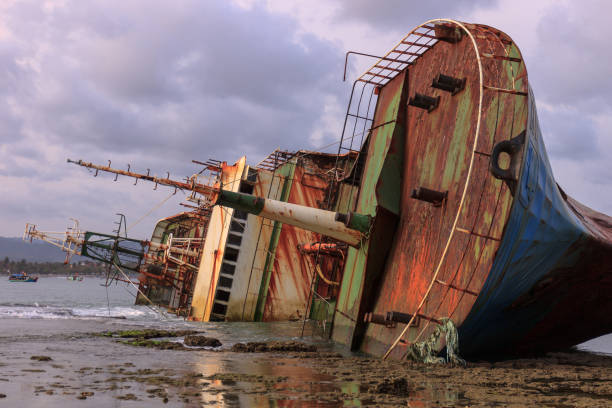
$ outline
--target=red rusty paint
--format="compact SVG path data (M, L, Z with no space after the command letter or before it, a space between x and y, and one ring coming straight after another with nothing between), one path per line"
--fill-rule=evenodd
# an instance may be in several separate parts
M333 255L337 256L344 257L344 253L346 248L346 245L343 247L336 243L323 243L319 242L317 243L299 245L298 248L302 253L314 254L319 253L323 253L327 255Z
M364 312L383 314L389 311L420 314L437 319L449 316L459 326L470 310L488 274L508 216L512 197L506 185L490 176L488 154L497 142L510 139L526 128L527 100L524 96L484 89L478 142L475 150L486 154L475 154L472 172L457 225L463 232L455 231L444 259L442 252L450 236L467 180L479 111L480 82L476 54L469 38L465 36L458 43L438 42L409 67L408 90L410 96L419 93L440 98L439 106L430 113L413 106L406 106L406 140L400 222L373 308ZM523 91L527 90L524 64L499 58L482 58L483 84L491 87ZM485 26L468 25L476 39L480 53L503 56L507 51L519 53L505 34ZM370 324L362 347L364 351L380 354L402 333L404 325L393 328ZM465 89L454 95L431 87L432 78L439 74L467 79ZM448 196L441 207L411 198L412 191L419 187L448 192ZM428 335L432 327L421 318L419 325L409 331L405 338L409 342ZM440 261L440 272L421 309L417 310L430 285ZM380 97L375 117L379 118L388 100ZM400 83L399 76L382 88L381 94ZM375 119L375 125L389 119Z
M318 234L285 224L281 230L275 255L264 312L264 320L279 320L285 317L301 318L305 312L314 270L314 267L310 259L299 252L298 245L306 242L310 242L320 239ZM294 178L287 202L313 207L317 207L317 201L321 201L324 197L322 190L305 187L301 184L301 179L305 171L303 167L297 166L294 173ZM321 179L320 187L325 187L325 180Z
M170 260L164 261L160 255L161 251L157 250L149 250L145 256L145 264L140 270L139 279L140 283L139 288L146 296L158 287L172 287L173 293L170 297L171 304L164 304L164 306L173 307L180 313L185 313L189 306L189 302L193 289L195 273L193 269L178 265ZM172 233L175 238L200 238L207 227L209 218L199 213L184 212L162 219L157 223L152 237L152 242L156 242L162 235ZM182 256L183 261L193 265L199 265L199 255L197 256ZM201 251L202 242L195 242L190 245L191 249L197 252ZM159 273L154 273L149 269L156 266ZM177 270L170 270L169 266ZM168 246L162 245L160 249Z
M284 224L281 230L275 254L266 302L264 308L264 320L268 321L292 318L301 318L307 312L312 280L315 273L314 258L300 251L300 246L322 240L320 234ZM322 208L326 200L326 196L329 185L329 177L325 175L334 166L336 159L335 155L322 154L310 152L299 152L297 162L296 167L287 202L318 208ZM324 276L336 278L338 266L336 262L324 260L322 256L319 263ZM338 289L329 290L323 282L318 289L329 295Z

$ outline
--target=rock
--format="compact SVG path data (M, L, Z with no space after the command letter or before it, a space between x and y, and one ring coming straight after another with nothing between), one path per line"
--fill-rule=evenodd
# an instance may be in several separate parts
M129 393L128 394L115 396L116 399L123 400L138 400L138 399L135 394Z
M249 352L249 350L246 344L242 343L237 343L233 345L231 349L232 352Z
M153 340L135 339L137 340L126 341L122 341L122 343L133 346L153 348L163 350L187 350L181 343L168 341Z
M51 357L47 356L40 356L34 355L30 357L31 360L42 361L51 361L52 359Z
M106 336L124 338L129 338L148 339L164 337L180 337L188 335L197 334L199 331L191 330L180 330L172 331L168 330L148 329L144 329L142 330L131 330L112 332L106 332L101 335Z
M371 389L373 393L382 394L387 394L399 396L408 396L410 393L410 389L408 381L404 378L394 378L390 379L384 379L383 382L376 385Z
M185 350L185 347L181 344L177 342L163 341L162 341L157 344L153 347L160 349L161 350Z
M236 352L316 352L317 350L316 346L293 341L288 341L284 342L278 341L272 341L270 342L262 342L236 343L231 349L231 351Z
M188 346L211 347L218 347L223 344L217 339L203 336L193 335L187 335L184 339L184 344Z

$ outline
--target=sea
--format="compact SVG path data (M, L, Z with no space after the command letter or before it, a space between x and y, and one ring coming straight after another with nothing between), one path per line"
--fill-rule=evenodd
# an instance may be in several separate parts
M162 407L239 406L255 407L286 406L282 401L288 401L291 406L322 406L317 403L301 402L295 405L296 401L312 399L313 392L339 390L347 384L334 382L333 377L323 375L307 360L257 353L223 353L237 343L281 341L298 341L315 345L321 351L352 355L326 339L321 327L307 323L302 337L303 322L256 323L234 322L191 322L158 308L134 304L136 289L128 284L116 281L107 287L105 279L85 276L83 281L69 281L65 276L51 277L40 276L37 282L9 282L6 276L0 280L0 407L80 407L87 403L92 407L129 407L158 406ZM104 337L100 333L147 328L170 330L194 330L222 341L221 347L203 352L160 350L121 344L122 339ZM195 373L204 386L204 390L185 385ZM247 381L222 380L206 380L211 376L237 376ZM332 403L323 406L347 406L344 402ZM37 356L50 357L49 361L37 361ZM183 343L183 338L166 339ZM279 381L273 389L268 384ZM305 390L301 393L294 392L301 387ZM353 406L361 405L358 399Z
M104 279L95 277L84 277L83 281L70 281L64 276L40 277L36 283L21 282L10 282L6 279L0 279L0 319L8 318L61 320L70 319L90 319L112 317L143 323L157 321L163 317L157 310L144 306L134 306L135 288L122 283L114 282L108 287Z
M61 326L63 320L77 320L102 323L110 318L117 324L144 326L180 328L198 326L202 323L186 322L184 319L165 312L161 308L134 304L136 289L131 285L116 281L107 286L105 279L96 277L85 277L83 281L70 281L61 275L54 277L40 277L37 283L12 283L5 279L0 279L0 326L2 319L19 319L24 325L31 324L31 320L50 320ZM260 339L262 331L265 338L274 337L273 333L266 329L267 324L227 324L227 330L239 330L239 337L255 340ZM612 333L578 345L579 349L594 352L612 354ZM293 337L291 331L296 324L292 324L290 329L279 329L279 325L271 325L273 330L280 330L278 338ZM222 330L224 323L211 323L207 326L214 326L214 330ZM318 333L312 327L308 333L325 337L325 332ZM298 329L301 333L301 325L297 324ZM252 330L252 339L248 335Z
M192 322L167 312L164 308L152 305L135 305L136 287L128 283L113 281L109 286L104 278L87 276L81 281L72 281L63 276L44 277L40 276L37 282L10 282L6 279L0 279L0 327L4 328L0 336L10 335L6 329L10 325L19 330L26 330L37 325L52 327L59 331L81 326L92 332L110 330L119 330L135 328L151 328L171 330L204 330L212 336L221 337L229 347L237 342L284 340L294 340L301 339L310 343L332 344L318 326L307 323L304 327L302 322L257 323L243 322Z
M241 342L282 340L310 343L327 352L354 356L343 348L330 342L320 326L308 323L302 336L303 322L260 323L190 322L157 308L134 304L135 288L125 283L113 283L107 287L103 278L85 277L83 281L70 281L63 277L42 277L35 283L10 283L7 278L0 279L0 406L61 407L83 406L83 399L90 400L89 406L137 407L142 406L181 406L360 406L362 401L357 398L322 404L307 402L318 392L332 392L352 386L321 375L306 359L261 356L256 353L244 357L212 350L208 354L149 349L124 345L117 341L91 334L137 328L155 328L173 330L196 330L222 341L224 351ZM210 385L207 392L198 392L196 397L184 391L169 388L183 374L197 372L205 378L212 375L240 375L251 380L275 374L286 387L275 389L272 394L263 391L227 392L228 382ZM578 349L612 355L612 334L580 344ZM151 373L161 373L171 379L164 387L151 387L135 376L127 376L129 369L138 370L154 378ZM32 356L49 356L52 360L48 363L32 360ZM435 401L413 401L418 406L437 406Z

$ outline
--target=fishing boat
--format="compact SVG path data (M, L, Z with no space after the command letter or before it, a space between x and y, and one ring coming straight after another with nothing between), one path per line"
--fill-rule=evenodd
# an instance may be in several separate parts
M9 277L9 282L37 282L38 278L38 277L29 276L24 272L19 273L21 274L11 274Z
M76 275L71 275L67 277L67 280L72 281L83 281L83 277L78 275L79 274L74 274Z

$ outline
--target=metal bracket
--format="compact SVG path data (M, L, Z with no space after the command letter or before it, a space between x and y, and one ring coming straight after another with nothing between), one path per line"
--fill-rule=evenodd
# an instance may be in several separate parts
M498 143L493 148L490 159L489 168L490 171L495 178L503 180L508 186L513 194L514 194L518 180L521 161L521 154L525 141L526 131L523 131L517 136L509 140L505 140ZM499 158L501 153L507 153L510 157L510 162L508 168L502 169L499 164Z
M408 105L417 107L428 111L428 113L432 112L433 110L437 108L439 104L440 96L434 97L429 96L417 93L415 93L414 97L410 98Z
M456 44L462 39L463 35L463 31L453 25L447 24L436 24L434 29L435 31L435 38L440 41L443 41L449 43Z
M434 207L440 207L446 199L448 195L448 191L442 192L434 190L429 189L424 187L419 187L413 190L411 197L419 200L428 202L433 204Z
M438 74L438 75L432 82L432 87L446 91L451 93L452 96L464 89L466 81L465 77L460 79L442 74Z

